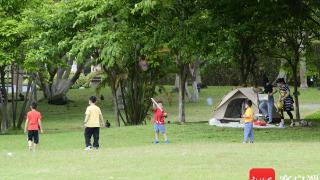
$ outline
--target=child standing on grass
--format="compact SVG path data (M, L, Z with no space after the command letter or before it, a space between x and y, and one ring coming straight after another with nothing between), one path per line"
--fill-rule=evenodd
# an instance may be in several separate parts
M163 134L165 142L167 145L169 142L166 133L165 127L164 124L164 119L167 115L167 113L163 110L163 106L162 101L158 101L157 104L153 103L154 120L153 120L155 135L154 144L158 144L159 142L159 131L162 135Z
M85 142L86 146L85 150L90 150L92 149L91 140L92 135L94 140L93 145L93 149L96 149L96 151L99 147L99 139L100 127L104 127L104 121L101 110L100 109L96 104L97 99L95 96L91 96L89 99L89 105L86 110L85 114L85 118L84 122L85 130L84 134L85 138Z
M41 113L37 111L37 103L33 102L31 105L31 111L28 112L24 130L25 133L29 132L28 133L28 146L30 151L34 151L36 150L36 146L39 142L39 129L42 134L43 132L43 128L41 122Z
M244 132L244 140L243 142L244 144L247 143L248 136L250 139L250 143L253 143L254 136L253 133L253 123L254 115L252 107L252 102L253 101L249 100L246 103L245 108L246 108L245 113L246 114L242 115L242 119L243 118L245 123Z

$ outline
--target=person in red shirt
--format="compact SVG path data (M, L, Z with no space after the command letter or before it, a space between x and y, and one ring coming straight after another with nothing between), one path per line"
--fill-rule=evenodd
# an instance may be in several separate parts
M35 151L36 147L36 146L39 142L39 135L38 131L40 130L41 133L43 133L43 129L41 123L41 113L36 110L37 108L37 103L33 102L31 105L31 111L28 112L27 115L24 131L26 134L28 131L28 146L30 151Z
M160 131L162 135L163 134L165 141L166 144L170 143L169 142L167 137L165 128L164 123L165 123L164 119L167 115L167 114L163 109L163 105L161 101L158 101L157 104L153 103L153 107L154 117L153 121L155 134L154 144L158 144L159 142L158 137L159 139L159 133Z

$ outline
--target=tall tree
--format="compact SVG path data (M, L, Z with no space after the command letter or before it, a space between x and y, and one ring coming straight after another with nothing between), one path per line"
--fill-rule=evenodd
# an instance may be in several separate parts
M1 132L5 133L6 129L11 125L9 121L8 110L8 95L6 87L7 86L5 77L7 74L6 70L13 62L20 63L22 58L21 53L20 46L24 38L24 34L20 29L19 23L21 22L21 14L25 8L28 8L30 3L32 3L32 1L29 2L24 0L20 1L16 0L10 0L6 1L0 1L0 76L1 88L0 86L2 96L0 103L0 107L2 116L1 121Z
M294 82L294 89L293 96L294 94L295 105L296 119L300 121L299 96L298 88L299 86L299 66L303 55L306 49L310 44L312 37L318 33L320 23L320 19L314 18L316 17L315 13L319 11L320 6L320 1L292 1L288 2L285 1L278 2L276 8L278 8L277 12L280 12L276 16L269 18L274 20L274 31L276 35L276 42L278 49L278 57L285 59L289 65L291 69L292 74L292 78Z
M268 14L273 10L269 7L273 3L269 1L226 1L221 0L221 1L208 2L208 7L211 13L213 21L221 26L218 30L217 35L212 40L213 45L215 48L215 52L219 58L219 56L230 56L237 66L240 77L240 84L246 86L250 78L256 83L257 81L257 72L256 70L258 65L259 57L266 52L268 45L267 33L266 29L270 26L268 19Z
M79 13L75 7L74 2L66 2L62 1L58 2L48 0L50 1L42 1L36 9L32 9L24 13L24 23L28 25L29 37L25 44L27 50L26 57L26 65L36 67L43 70L36 74L37 81L43 91L45 98L47 98L50 104L66 104L68 99L66 95L71 86L76 82L85 66L89 64L91 59L89 55L77 58L76 60L73 56L68 56L67 52L70 50L71 46L70 42L77 32L85 28L81 27L77 28L73 27L74 19L77 15ZM77 65L77 70L73 75L71 72L71 67L75 62Z
M205 9L200 9L198 1L185 1L180 0L176 1L152 1L156 5L151 9L154 11L146 11L149 9L145 8L143 9L152 16L156 16L154 22L155 32L161 36L161 40L159 42L164 48L168 48L170 50L171 60L175 62L179 79L179 112L178 121L182 123L186 122L185 111L185 98L186 90L185 86L189 72L189 65L193 63L200 54L201 56L201 51L209 45L205 43L206 32L208 31L207 22L207 13ZM145 0L140 3L147 3L149 0Z
M115 116L121 118L125 124L132 125L140 124L144 122L151 104L150 98L155 95L155 89L156 85L163 73L164 68L159 68L166 64L166 59L162 58L163 54L159 49L158 40L158 35L154 33L154 27L152 27L152 16L146 16L138 11L140 4L136 2L104 0L106 1L91 0L89 1L75 1L78 6L79 13L74 22L74 27L85 27L84 31L78 31L76 36L72 40L72 48L68 55L77 57L81 57L85 55L90 55L96 61L103 66L103 69L110 81L114 103L115 112ZM117 93L119 87L121 90L124 109L123 112L119 111ZM118 118L116 118L115 125L120 125Z

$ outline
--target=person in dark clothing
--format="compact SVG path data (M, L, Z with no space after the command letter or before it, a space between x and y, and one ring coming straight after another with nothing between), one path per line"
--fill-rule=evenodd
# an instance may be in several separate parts
M291 125L289 126L293 126L294 125L293 118L293 114L290 112L294 110L293 104L294 102L292 97L290 94L290 89L288 85L285 81L284 78L279 78L277 81L280 94L279 99L279 104L283 104L281 105L282 107L277 109L280 111L281 117L282 118L281 122L284 122L284 111L287 113L290 118L291 122Z
M85 131L84 133L86 146L85 150L90 150L92 149L91 142L91 138L93 135L94 140L93 145L93 149L98 149L99 147L99 139L100 127L104 127L105 126L104 121L101 110L100 109L96 104L97 99L95 96L91 96L89 100L89 105L86 110L85 115L84 125L85 127Z
M264 79L264 93L268 95L267 107L267 111L268 123L272 123L273 119L272 119L273 117L273 113L272 115L274 103L274 96L273 96L277 91L277 89L276 91L271 83L270 83L268 78L266 76Z

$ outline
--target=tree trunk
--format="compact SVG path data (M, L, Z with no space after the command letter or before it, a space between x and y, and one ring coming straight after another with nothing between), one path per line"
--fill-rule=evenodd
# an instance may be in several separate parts
M246 86L247 84L247 78L245 70L244 62L242 61L244 61L242 57L240 59L240 80L241 86Z
M17 119L18 104L19 94L22 93L23 85L23 78L20 74L20 69L18 65L16 68L16 87L15 100L16 98L14 106L15 111L14 113L15 117L13 117L14 121L14 127L16 127L16 124L15 123Z
M121 91L122 100L123 108L125 113L125 117L128 122L129 117L128 114L128 110L127 106L128 108L125 98L125 93L124 95L125 91L125 88L122 81L121 82L120 80L119 85L121 89L120 93ZM125 120L124 124L127 125L127 123Z
M126 127L127 123L125 119L125 118L121 112L121 110L124 110L124 103L125 99L123 98L123 94L120 81L117 83L119 83L117 89L116 93L117 101L117 107L118 111L117 109L119 115L119 119L121 119L121 120ZM119 125L120 127L120 123L119 121Z
M300 57L299 50L298 48L295 52L295 61L294 63L296 64L291 65L293 71L294 85L294 93L293 93L295 101L295 108L296 116L296 120L300 121L300 116L299 101L299 97L298 99L299 94L298 89L299 85L298 80L298 65L300 61Z
M282 78L284 78L286 82L287 80L287 73L285 69L284 69L286 62L286 60L285 59L281 59L281 62L279 72L276 79L273 81L273 84L275 84L277 79Z
M84 65L78 65L78 66L77 70L73 76L69 79L71 68L63 69L61 68L48 70L50 71L50 78L48 83L40 72L39 74L38 72L38 78L44 94L45 98L47 98L49 104L62 105L66 104L68 102L67 93L71 87L76 81L79 77L84 67Z
M1 128L1 132L3 135L6 131L9 125L7 124L9 124L8 121L8 117L7 108L5 103L0 103L1 115L2 115Z
M56 79L50 88L50 93L46 95L50 98L48 100L49 104L62 105L66 104L68 101L68 99L66 95L69 90L70 89L72 85L70 81L71 80L57 79Z
M15 77L14 79L15 75L15 71L17 74L17 70L16 72L15 67L12 63L11 68L11 106L12 118L13 128L17 127L16 126L16 103L17 99L15 97L16 92L18 89L18 84L15 84Z
M1 95L0 99L1 99L0 103L0 107L2 116L1 127L1 133L4 134L9 126L9 120L7 108L8 101L8 97L6 89L5 78L5 67L3 66L4 67L0 67L0 72L1 90Z
M36 82L35 84L34 82L34 87L33 96L31 97L33 97L32 101L34 102L38 102L37 88Z
M181 124L182 123L186 122L185 117L185 85L187 77L188 65L189 64L181 64L179 68L179 78L180 76L179 85L179 113L178 120Z
M117 90L113 88L112 87L113 91L112 89L113 101L114 108L115 120L115 125L116 127L120 127L120 111L118 105L117 93L116 92Z
M196 81L197 84L201 84L202 82L201 73L200 69L200 65L201 63L199 59L199 63L198 66L195 71Z
M175 83L173 89L172 87L172 92L178 92L179 90L179 85L180 87L179 82L180 79L178 74L176 74L175 79Z
M14 80L14 66L12 63L11 68L11 107L12 117L13 127L15 127L15 112L14 114L15 108L15 99L14 94L15 96Z
M240 80L241 86L247 87L247 81L250 70L248 67L251 63L251 58L249 58L249 44L247 39L241 35L240 34L239 41L239 46L240 52L237 53L236 52L234 57L236 61L237 64L238 62L238 65L240 73Z
M197 80L199 80L201 81L201 78L199 79L200 71L199 73L200 65L200 60L197 59L193 64L190 64L189 69L191 77L192 85L192 89L193 89L192 93L189 98L190 102L198 102L199 100L198 82Z
M118 104L117 89L117 81L115 73L116 72L108 71L106 67L103 67L105 72L107 73L111 81L110 84L111 84L111 88L113 100L114 111L115 117L115 125L116 127L120 127L120 112Z
M17 128L21 128L22 124L24 120L27 108L30 100L29 101L30 97L29 96L31 87L32 85L32 81L30 78L28 82L27 91L25 97L24 102L21 109L17 125Z
M184 85L185 89L185 95L188 97L189 101L191 100L192 96L188 88L188 83L186 79L185 86Z
M293 71L294 77L294 91L293 95L294 93L295 104L296 120L300 121L300 113L299 104L299 100L298 95L299 97L298 86L299 86L297 74L297 68L294 73Z
M121 78L119 77L123 74L118 74L119 70L120 69L116 66L115 68L110 71L109 71L111 82L111 86L113 98L114 108L114 112L116 117L115 121L115 125L116 127L120 127L120 118L124 124L125 126L126 124L126 123L121 113L121 109L123 109L123 99L121 90L120 83ZM106 73L108 71L106 67L103 67Z
M193 94L192 92L190 101L193 102L198 102L199 101L199 97L198 84L196 81L193 81L192 84Z
M242 86L246 87L248 84L248 78L250 73L251 73L256 62L256 61L255 57L254 57L249 54L242 54L239 61L240 73L240 78L241 86Z
M254 51L251 46L250 40L246 37L241 34L239 34L239 46L240 52L236 51L234 55L234 59L237 60L238 65L240 73L240 81L242 86L246 87L248 84L248 79L250 74L254 76L254 74L252 73L256 64L258 60Z
M305 89L309 88L308 87L307 80L306 72L307 72L306 62L306 58L305 57L301 57L300 64L300 88Z

